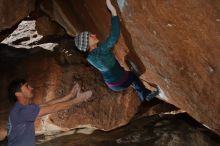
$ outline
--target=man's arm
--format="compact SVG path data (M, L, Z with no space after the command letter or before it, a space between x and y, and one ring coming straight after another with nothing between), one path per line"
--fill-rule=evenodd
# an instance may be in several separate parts
M66 96L55 99L52 100L46 103L42 104L41 103L41 107L50 105L62 102L69 100L77 95L78 92L79 94L80 90L79 84L75 84L74 86L69 93L69 94L66 95Z
M82 93L78 93L76 98L72 99L68 101L59 102L59 103L52 104L45 106L46 105L42 106L40 104L40 111L38 115L38 117L39 117L49 114L63 110L68 109L73 106L81 103L87 100L92 96L92 92L90 91L89 91Z

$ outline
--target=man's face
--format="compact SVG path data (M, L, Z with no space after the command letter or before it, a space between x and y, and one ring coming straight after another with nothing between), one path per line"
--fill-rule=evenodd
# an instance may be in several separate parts
M27 83L26 83L22 85L20 89L21 89L21 92L24 97L29 99L33 97L34 93L33 95L33 88Z

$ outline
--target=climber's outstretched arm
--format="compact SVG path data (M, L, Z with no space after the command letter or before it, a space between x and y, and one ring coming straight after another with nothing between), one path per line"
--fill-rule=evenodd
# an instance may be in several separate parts
M116 43L119 38L120 34L120 22L118 17L117 14L115 7L113 6L110 0L106 0L106 4L108 8L112 15L111 22L111 32L109 36L108 36L106 40L101 43L100 42L99 48L103 50L103 51L107 51L111 50Z

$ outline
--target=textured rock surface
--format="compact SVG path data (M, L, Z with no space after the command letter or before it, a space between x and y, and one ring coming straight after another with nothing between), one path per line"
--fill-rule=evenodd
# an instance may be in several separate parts
M81 127L96 128L104 130L110 130L123 125L127 123L133 116L136 113L138 105L140 104L139 100L136 95L131 88L128 92L116 93L111 91L106 88L99 73L96 72L83 61L83 57L79 54L75 53L72 57L72 65L67 64L62 67L59 65L50 52L48 53L44 52L37 55L26 58L19 63L14 71L16 71L16 76L4 76L4 79L1 79L1 86L2 84L1 92L5 94L7 85L3 82L18 77L25 77L35 89L36 95L35 100L39 103L45 102L54 98L62 96L68 93L71 86L75 83L79 83L83 91L88 90L93 90L93 95L92 100L88 102L73 108L54 114L44 117L36 122L37 129L35 131L39 134L45 134L48 132L58 132L64 128L72 128ZM1 98L2 101L6 101L7 98ZM8 118L3 118L6 120ZM6 97L6 93L5 96L1 97Z
M118 0L113 3L119 7L122 25L122 35L114 51L123 66L126 66L124 61L126 54L144 72L141 79L158 84L163 92L159 98L173 104L187 112L197 120L216 132L220 134L220 91L219 93L220 85L219 69L220 65L219 17L220 9L219 11L220 2L216 0L206 0L166 1L152 0L146 1ZM20 64L17 70L8 71L16 64L7 64L3 63L4 69L1 73L0 96L1 102L0 111L7 112L10 105L7 101L5 93L7 83L15 74L27 77L36 87L38 94L37 102L42 102L50 99L55 96L60 96L67 92L73 82L79 82L84 89L91 89L98 92L94 94L94 100L75 108L56 114L50 115L47 120L52 121L52 126L41 129L41 125L42 121L38 121L38 133L47 132L57 128L58 131L79 126L79 122L82 126L93 127L108 130L124 124L133 116L137 109L138 103L137 98L131 89L125 93L114 94L106 88L99 74L85 63L77 53L73 56L66 54L55 54L43 53L40 56L32 58L28 58ZM110 25L110 16L106 8L103 0L70 1L66 2L55 0L52 2L48 0L41 3L41 8L50 16L64 27L68 34L72 35L81 30L88 30L92 32L97 32L98 37L102 39L108 34ZM34 2L24 1L18 3L12 2L0 1L0 8L1 16L0 31L9 28L26 16L34 7ZM61 43L59 37L47 37L36 42L30 42L36 37L33 30L30 39L23 34L16 40L10 39L7 43L11 45L38 49L39 44L47 48L51 41ZM62 29L54 27L48 31L39 27L43 34L53 34L57 32L63 34ZM70 43L65 44L63 40L63 46L59 45L59 51L64 53L63 49L72 48ZM38 20L40 26L44 26L48 27L48 22L45 18ZM57 45L53 45L48 49L52 50ZM58 63L54 60L54 56L60 62ZM71 121L77 117L79 121ZM103 111L96 111L101 108ZM28 23L28 26L33 26Z
M122 22L122 34L120 40L116 46L115 52L123 65L125 55L130 52L133 55L135 51L142 63L135 63L142 70L146 70L142 77L145 81L153 82L160 86L163 92L161 96L162 99L177 106L186 111L197 120L219 133L220 131L220 105L220 91L219 93L220 83L219 71L220 63L220 46L219 35L220 31L219 26L219 15L220 11L218 7L220 2L216 0L207 0L167 1L146 1L118 0ZM95 1L85 1L64 3L56 1L56 7L60 7L59 12L56 8L51 10L58 13L62 16L70 16L71 19L66 18L64 25L71 24L76 27L73 29L80 30L85 29L93 32L97 32L98 36L101 38L108 34L110 22L104 2L104 1L97 0ZM91 7L92 3L98 4ZM56 15L51 16L56 20ZM62 9L62 7L68 7L68 9ZM72 8L75 11L67 11ZM83 25L73 25L77 23ZM72 31L69 28L68 32Z
M44 36L53 35L63 35L67 33L64 30L64 29L61 28L60 25L52 21L47 17L45 16L41 16L43 17L39 17L36 21L36 29L38 33L39 34Z
M28 16L30 12L34 10L35 8L35 0L24 0L20 1L14 0L9 1L7 0L1 0L0 3L0 32L5 29L9 29L10 28L20 21L24 18Z
M88 90L93 90L93 95L92 100L70 109L46 116L41 118L36 121L36 134L53 134L62 131L67 131L74 128L81 128L106 130L107 131L121 126L127 124L137 111L138 107L140 103L138 98L132 89L130 89L126 92L117 93L113 92L106 88L99 73L87 65L83 57L78 52L70 52L75 55L70 57L64 56L68 62L60 60L59 53L55 54L47 51L45 52L41 52L21 60L14 69L16 75L11 73L10 76L5 75L1 80L1 93L5 95L1 97L6 97L6 86L8 85L3 83L17 77L25 77L28 81L34 87L36 95L35 100L36 102L41 103L45 102L54 98L62 96L66 94L74 83L79 83L83 91ZM7 116L1 117L2 125L1 123L2 128L5 128ZM164 111L162 108L161 111L155 110L156 113L160 113ZM8 98L1 98L1 101L7 101ZM9 109L6 105L4 109ZM57 63L56 59L61 61ZM66 49L68 45L64 45ZM6 68L4 72L8 72ZM1 105L1 109L3 112L3 108ZM64 65L61 68L60 64Z
M121 8L122 15L124 22L132 37L133 44L136 51L146 68L146 72L143 76L144 79L157 83L161 87L167 97L165 100L188 112L192 116L199 121L219 133L220 133L220 78L219 74L220 72L220 38L219 34L220 32L218 19L220 11L217 6L220 6L219 1L204 0L170 1L146 1L142 0L138 2L137 1L127 0Z
M134 116L138 109L140 102L135 92L130 87L127 91L121 92L114 92L108 89L104 83L100 73L92 67L88 65L83 55L77 51L74 51L72 38L61 36L51 35L60 30L61 29L51 29L47 36L43 37L34 29L35 21L23 21L11 36L7 37L3 42L7 43L12 46L1 44L1 49L0 53L3 59L0 60L2 71L1 77L0 100L0 110L3 116L1 116L0 133L1 139L4 139L4 132L6 127L7 117L10 107L8 101L6 92L8 83L15 78L26 78L30 84L34 87L36 95L35 102L40 103L44 103L50 100L67 94L73 84L79 83L83 91L88 90L92 90L93 94L92 100L88 102L72 108L68 110L63 111L40 118L36 121L36 134L54 134L63 131L68 131L75 128L84 129L83 133L90 133L97 129L108 131L127 124ZM154 102L145 106L152 110L146 115L158 114L164 112L175 110L172 106L159 102ZM49 51L51 47L42 44L57 44L53 52ZM41 21L36 23L40 26L48 27L48 25ZM43 45L48 50L44 50L40 47ZM82 132L82 130L75 130L75 132ZM27 36L31 36L30 39L25 39ZM21 47L21 46L25 48L13 48L16 47ZM28 25L30 27L24 27ZM160 104L163 106L160 108Z
M162 117L154 116L137 120L128 125L110 132L105 132L97 131L91 135L76 134L76 135L67 136L53 140L44 144L38 146L49 146L47 145L60 146L64 144L66 146L78 146L83 145L88 146L86 145L97 146L144 146L148 145L153 146L216 146L220 144L219 136L215 135L191 119L187 116L183 115L177 115L174 117L171 115L166 115ZM37 140L44 140L43 136Z

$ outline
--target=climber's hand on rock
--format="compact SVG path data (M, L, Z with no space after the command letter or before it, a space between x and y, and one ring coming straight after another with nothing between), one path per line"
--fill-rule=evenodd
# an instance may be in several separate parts
M115 7L112 5L111 0L106 0L106 4L108 8L112 14L112 16L117 16L117 13Z

